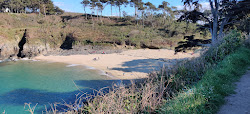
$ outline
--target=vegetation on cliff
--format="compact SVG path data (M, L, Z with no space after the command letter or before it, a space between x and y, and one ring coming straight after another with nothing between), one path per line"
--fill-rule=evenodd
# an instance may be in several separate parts
M249 37L249 26L245 23L249 23L249 11L247 5L249 2L245 0L239 2L224 0L214 2L210 1L212 11L202 12L199 9L199 1L185 0L185 4L194 4L196 8L192 11L178 10L173 7L168 7L168 3L164 2L159 7L163 13L156 13L157 8L151 3L143 3L142 1L132 0L130 2L135 9L135 16L130 16L124 13L123 17L111 17L99 16L98 12L103 10L103 4L115 5L119 6L128 3L126 0L122 2L114 0L104 1L106 0L84 0L82 3L84 7L90 6L93 11L97 11L95 15L69 13L65 13L59 16L55 15L45 16L33 14L0 14L1 18L0 25L0 39L9 42L19 42L25 33L26 45L40 45L45 51L49 48L58 49L71 49L75 46L93 45L112 46L119 48L131 47L140 48L150 48L154 49L161 48L173 48L181 44L187 47L192 46L190 49L199 44L194 42L210 38L210 30L212 38L212 46L203 53L201 57L179 63L175 66L170 68L164 67L158 72L150 74L148 79L144 83L138 84L133 83L129 87L121 85L112 87L108 93L101 91L83 107L79 107L78 101L72 105L67 105L75 113L138 113L153 113L157 112L170 113L215 113L224 97L233 90L224 89L226 87L232 87L231 83L237 79L231 74L240 75L242 72L235 72L240 68L245 69L249 62L249 44L244 44L245 38ZM199 20L208 22L202 25L196 22ZM187 42L183 42L183 37L191 41ZM238 28L241 32L231 29ZM239 6L245 6L240 11ZM176 17L182 15L178 21ZM64 42L70 42L69 45ZM235 12L230 13L233 9ZM236 12L237 16L233 16ZM184 51L188 48L183 48Z

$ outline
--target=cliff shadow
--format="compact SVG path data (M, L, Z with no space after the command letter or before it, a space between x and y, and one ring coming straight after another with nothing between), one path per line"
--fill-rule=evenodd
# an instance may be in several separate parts
M73 44L75 41L75 37L74 39L73 34L68 34L70 35L67 35L63 43L60 47L60 48L64 50L68 50L73 49Z
M23 48L27 41L26 40L26 34L27 30L26 28L23 36L20 42L18 43L19 51L17 55L17 57L19 57L24 58L25 56L26 55L22 54Z

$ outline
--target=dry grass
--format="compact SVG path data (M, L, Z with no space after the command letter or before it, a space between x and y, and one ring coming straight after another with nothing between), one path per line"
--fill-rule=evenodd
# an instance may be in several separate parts
M144 83L140 84L136 84L132 81L131 80L131 85L128 87L122 84L120 85L115 85L111 88L107 94L106 93L105 95L103 91L99 91L95 97L95 98L89 101L88 100L88 105L86 105L83 109L90 113L97 114L118 113L123 113L121 114L128 113L132 114L134 113L153 112L157 109L158 109L161 103L162 105L165 101L163 97L164 93L163 93L166 88L163 84L165 83L164 80L159 81L161 82L156 82L149 78Z

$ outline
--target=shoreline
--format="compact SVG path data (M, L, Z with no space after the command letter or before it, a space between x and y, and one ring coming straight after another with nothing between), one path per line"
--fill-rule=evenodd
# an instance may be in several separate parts
M104 54L98 54L80 55L58 56L43 56L43 55L33 58L33 60L47 61L52 62L56 62L65 63L71 65L82 65L86 67L86 68L91 67L92 67L97 70L100 70L100 72L111 76L118 79L139 79L146 78L148 77L148 73L159 70L163 65L166 66L175 64L176 62L177 61L194 57L198 57L199 55L198 53L194 54L186 53L179 53L175 55L173 50L161 49L157 50L147 49L138 49L136 50L130 50L124 51L120 53Z

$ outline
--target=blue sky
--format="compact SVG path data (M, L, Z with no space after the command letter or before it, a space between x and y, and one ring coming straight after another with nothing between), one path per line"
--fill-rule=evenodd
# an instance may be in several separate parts
M83 6L79 3L83 0L51 0L53 1L55 5L68 12L75 12L84 13ZM166 1L170 3L170 6L176 6L180 7L183 6L183 2L182 4L181 0L143 0L143 2L150 2L157 6L158 8L158 5L162 3L164 1ZM134 13L134 8L130 7L130 5L126 6L128 7L122 7L121 11L125 11L128 13L126 14L133 15ZM107 5L104 10L103 13L103 15L110 16L111 14L111 10L110 5ZM113 7L113 15L118 15L119 11L117 7ZM91 12L90 8L85 8L87 9L87 13L91 13Z

